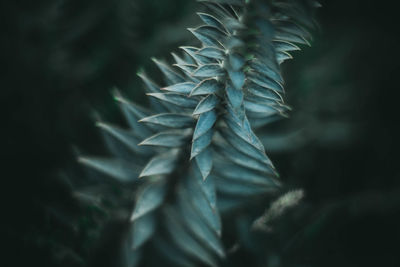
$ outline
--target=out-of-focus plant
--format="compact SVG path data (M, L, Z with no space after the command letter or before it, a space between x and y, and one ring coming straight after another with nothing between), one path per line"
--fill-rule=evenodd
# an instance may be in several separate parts
M134 266L140 262L144 264L165 265L164 258L173 266L191 266L204 265L215 266L229 262L229 256L241 248L251 251L255 256L254 262L260 265L265 261L264 255L259 255L258 240L250 233L252 224L256 230L283 213L285 209L296 204L303 195L302 191L289 192L272 204L269 210L260 219L260 207L284 191L277 172L264 150L264 146L255 133L264 126L278 119L285 117L290 109L283 101L284 92L280 64L291 58L290 51L300 50L297 45L309 45L311 38L310 30L314 29L313 12L319 5L314 1L264 0L204 0L205 11L198 14L203 23L198 27L188 29L200 41L201 47L183 46L181 54L173 53L174 63L153 59L165 78L161 86L142 72L137 74L142 78L150 98L149 109L131 102L115 89L114 96L131 128L124 129L99 120L97 124L102 130L107 145L113 155L109 158L81 156L79 161L118 180L122 185L119 198L125 207L129 209L130 191L134 192L133 210L130 214L130 227L122 239L122 266Z

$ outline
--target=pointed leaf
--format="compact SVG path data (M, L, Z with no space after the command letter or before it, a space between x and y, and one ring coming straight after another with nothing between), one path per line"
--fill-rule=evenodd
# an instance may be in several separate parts
M197 65L201 65L213 63L213 60L209 58L204 56L197 53L199 50L200 49L195 47L189 46L181 46L180 48L188 55L193 59Z
M209 227L198 214L194 211L194 207L190 203L190 198L187 193L182 187L178 192L178 196L179 200L178 202L181 214L185 215L182 217L184 222L187 227L196 237L198 239L206 246L217 253L221 258L225 257L225 254L223 246L219 238L213 230L209 228Z
M148 155L153 153L153 151L139 146L137 145L139 142L140 138L139 138L130 131L125 130L115 126L101 122L100 122L96 124L96 125L120 142L132 151L136 153Z
M210 26L212 26L218 29L223 32L226 32L227 34L227 31L223 24L215 17L209 14L204 13L200 12L197 13L197 14L201 19L203 22Z
M268 88L274 90L278 92L284 93L283 86L277 82L267 77L256 72L250 72L248 76L251 81L263 87Z
M229 77L232 83L232 84L236 89L241 90L245 82L245 74L241 71L236 71L228 70Z
M196 162L199 169L201 173L204 180L207 178L211 171L213 163L212 151L210 147L205 148L202 152L195 157Z
M139 145L147 145L165 147L171 147L169 148L179 147L183 146L187 141L189 132L180 130L174 130L170 131L166 131L158 133L142 141Z
M245 62L244 58L241 55L237 53L230 53L228 57L229 61L229 64L233 71L237 71L241 69L244 66Z
M174 170L176 163L178 152L179 151L174 149L162 154L158 155L154 157L149 161L140 174L139 178L140 177L155 175L167 174L172 172Z
M190 196L190 203L195 207L196 211L205 221L211 228L214 231L219 235L221 234L221 222L218 211L217 209L213 209L207 197L204 192L201 188L196 177L189 176L184 182L184 186L188 193L188 196Z
M212 78L208 79L206 79L201 82L194 88L190 94L190 96L202 95L207 94L211 94L215 93L219 91L221 87L221 85L216 79Z
M186 108L195 108L197 104L197 101L195 100L179 94L173 93L150 93L146 95L148 95L164 101L175 105L178 106Z
M79 162L96 170L100 172L110 176L121 182L131 182L136 180L138 172L138 167L132 164L128 164L126 161L118 160L113 158L91 157L79 157L78 160Z
M189 30L204 46L208 46L213 47L222 48L222 46L218 40L219 40L204 34L198 31L195 30L197 29L189 29Z
M198 77L204 77L208 78L211 77L215 77L220 76L225 74L224 70L223 70L219 64L206 64L198 67L192 74L193 76Z
M184 252L192 257L197 259L208 265L213 266L218 266L215 260L210 253L189 234L184 228L181 216L179 216L178 212L171 208L167 208L169 209L165 209L164 216L165 214L165 224L171 238L178 247Z
M220 40L226 36L226 33L223 32L216 27L207 25L203 25L194 29L189 29L192 33L196 33L210 38L214 41L218 42L218 40ZM203 40L199 40L203 42L208 46L216 46L212 44L215 42L211 42L211 44L209 44L205 43Z
M164 75L166 79L166 83L169 85L177 83L180 83L185 82L185 79L179 74L173 70L165 63L161 61L154 58L152 58L153 61L161 71Z
M160 89L162 90L179 93L184 94L189 94L196 85L195 83L191 82L186 82L182 83L179 83L166 87Z
M160 125L173 128L187 128L193 126L194 122L194 120L192 116L183 114L171 113L162 113L164 114L159 114L143 118L139 122L151 123L153 124Z
M283 100L282 96L278 93L276 91L267 89L252 82L249 82L246 87L248 92L254 95L254 96L261 97L266 99L270 99L277 102L283 102Z
M271 174L275 174L275 171L273 167L269 164L264 163L244 154L236 149L227 144L223 145L224 146L218 145L216 146L219 153L224 157L241 166L249 168L255 170Z
M160 206L163 202L166 194L167 188L165 181L159 181L157 182L152 182L141 188L137 195L135 206L132 215L130 219L133 222L139 218L153 211Z
M275 48L278 51L285 51L283 52L295 51L302 50L297 46L289 42L283 41L279 41L275 40L277 41L273 41Z
M270 160L265 153L265 150L261 151L248 142L247 142L235 134L230 131L230 129L224 127L221 131L220 131L223 136L225 139L227 141L234 147L239 151L247 155L267 164L272 164Z
M228 83L226 86L226 93L229 101L234 109L238 109L242 104L243 100L243 93L241 89L236 89Z
M193 115L198 115L200 114L211 110L214 109L219 102L219 98L213 94L211 94L201 100L197 106L193 113Z
M156 219L153 213L148 213L136 219L132 224L132 249L136 250L152 237L155 231L156 227Z
M193 141L191 148L191 154L190 158L192 159L193 158L199 154L205 149L209 146L212 140L213 132L214 132L213 129L211 129L202 135L198 138Z
M282 83L284 82L279 70L277 70L275 66L271 66L271 64L267 64L266 62L260 61L259 59L255 59L251 61L249 65L253 69L257 72L270 78L280 83Z
M257 185L265 186L270 187L279 187L280 183L276 179L278 178L274 175L266 175L265 173L261 173L244 167L242 167L236 164L229 163L225 161L217 162L218 166L219 167L215 169L215 173L219 176L230 180L236 181L238 183L249 183Z
M246 110L250 112L257 113L263 113L259 115L264 117L268 116L271 116L276 114L279 113L279 110L275 107L271 105L269 105L261 104L245 100L244 102Z
M199 55L214 59L218 59L222 60L225 59L226 56L224 50L218 48L212 47L205 47L201 49L196 53Z
M195 129L193 136L193 140L197 139L198 138L212 128L217 118L216 112L214 110L210 110L210 111L203 113L200 115L197 123Z

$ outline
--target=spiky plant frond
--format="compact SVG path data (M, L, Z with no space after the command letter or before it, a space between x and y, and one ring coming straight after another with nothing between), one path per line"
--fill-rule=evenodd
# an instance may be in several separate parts
M226 249L220 240L223 230L220 215L244 205L250 201L270 194L279 190L281 184L276 170L265 152L264 146L254 133L257 129L275 120L286 116L290 109L284 102L284 82L279 65L291 57L290 52L301 49L296 45L309 45L311 38L309 31L316 27L311 15L318 3L311 1L273 0L269 1L211 0L202 2L207 10L198 14L203 24L189 29L200 42L200 47L182 46L180 55L173 53L174 65L160 60L152 59L164 76L164 83L160 85L153 81L143 72L139 74L145 85L150 101L149 109L134 104L115 91L114 95L130 127L128 131L104 122L97 123L104 133L106 142L113 154L113 158L81 157L80 161L129 185L136 190L135 205L131 215L132 239L129 244L135 259L139 258L144 246L153 250L152 254L162 255L175 265L184 266L194 266L201 264L216 266L226 255Z

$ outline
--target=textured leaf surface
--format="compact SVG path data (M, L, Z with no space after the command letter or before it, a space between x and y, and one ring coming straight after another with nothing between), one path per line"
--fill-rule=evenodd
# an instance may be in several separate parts
M216 112L214 110L210 110L200 115L194 131L193 137L193 141L194 140L198 138L202 135L209 131L214 124L217 118Z
M214 109L219 102L219 99L213 94L211 94L201 100L193 112L193 115L198 115L203 113Z
M131 221L134 221L159 207L163 202L166 191L166 185L164 181L159 181L161 182L151 183L147 185L141 189L137 196L134 210L131 217Z
M176 159L178 152L177 150L171 150L163 154L158 155L152 158L147 164L141 172L139 177L154 175L168 174L168 173L172 172L176 164Z
M192 116L187 115L183 114L165 113L163 114L159 114L143 118L139 121L142 122L151 123L168 127L175 128L186 128L191 126L194 124L194 120Z
M164 214L166 219L165 223L168 230L171 238L180 249L192 257L197 259L208 265L213 266L217 266L217 263L214 257L197 241L184 229L183 223L180 219L178 212L171 208L165 211Z
M212 151L210 147L208 147L205 149L195 157L196 162L199 169L201 173L204 180L207 178L211 171L213 163L213 160Z
M166 131L158 133L142 141L139 145L147 145L165 147L171 147L169 148L179 147L185 144L188 139L188 133L184 131L179 130L175 130L173 131Z
M155 231L156 225L156 219L153 213L147 213L147 214L136 219L132 224L132 248L135 250L141 246L147 241L151 238Z
M214 133L213 129L211 129L202 135L198 138L193 141L191 148L191 159L198 155L200 153L206 148L209 146L212 140L213 134Z
M219 91L221 87L221 84L217 82L218 81L213 78L209 78L211 79L206 79L201 82L194 88L193 89L190 95L194 96L199 95L210 94L215 93Z

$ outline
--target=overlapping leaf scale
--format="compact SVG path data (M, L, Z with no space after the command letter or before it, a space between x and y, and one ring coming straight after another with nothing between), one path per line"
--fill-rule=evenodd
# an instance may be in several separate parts
M172 53L175 63L171 68L165 61L152 59L164 75L165 84L162 88L146 76L143 72L139 73L150 97L151 112L131 103L119 95L115 96L132 130L128 131L103 123L98 125L114 142L125 146L148 162L138 176L148 176L136 196L135 207L132 213L132 249L138 249L157 233L152 242L155 249L177 266L196 266L200 263L216 267L219 258L224 258L225 252L219 238L222 229L219 213L239 206L249 199L276 190L280 185L276 171L266 154L263 145L252 130L266 124L285 114L288 109L283 103L283 82L279 65L291 55L287 52L299 50L298 44L307 44L311 39L307 29L314 25L307 17L302 6L289 0L277 0L271 2L280 13L272 13L272 17L261 16L256 22L257 31L253 32L241 19L245 1L238 0L202 1L211 12L197 14L205 24L190 30L201 43L201 48L184 46L182 56ZM132 181L133 173L138 174L136 166L130 163L129 167L104 159L94 160L82 157L81 161L122 181ZM165 204L165 197L170 193L169 176L173 174L179 164L178 159L187 144L191 144L190 158L197 163L189 165L189 171L179 178L178 186L173 189L174 201ZM242 38L253 35L255 45L249 46ZM163 226L160 233L155 218L162 218ZM123 153L118 159L127 157ZM141 145L136 145L140 139Z

